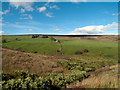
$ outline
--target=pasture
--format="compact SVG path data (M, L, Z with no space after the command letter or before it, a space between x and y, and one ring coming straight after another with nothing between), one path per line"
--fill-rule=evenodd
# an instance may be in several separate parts
M62 42L63 50L63 56L75 56L75 52L79 50L87 49L89 51L87 56L93 57L94 56L110 57L111 58L117 57L118 49L118 44L117 42L107 41L90 40L86 40L70 39L56 38ZM51 55L55 56L60 54L56 52L59 48L59 44L51 41L50 38L31 38L31 36L3 36L3 40L4 38L7 42L8 43L4 43L3 42L2 47L13 49L22 50L26 52L33 53L35 52L41 54L47 55ZM84 56L84 55L85 54L81 55ZM18 40L15 39L17 38Z

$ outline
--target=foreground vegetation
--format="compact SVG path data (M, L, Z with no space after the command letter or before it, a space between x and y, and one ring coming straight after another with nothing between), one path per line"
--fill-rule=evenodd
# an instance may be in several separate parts
M2 52L3 58L2 66L3 74L3 84L2 82L3 87L8 89L21 88L32 89L36 88L43 89L53 89L68 88L71 83L84 81L83 79L87 78L92 75L90 73L95 71L99 69L109 67L117 64L118 62L118 46L117 41L109 41L89 40L68 39L61 38L57 38L44 36L38 37L40 36L3 36L3 41L2 39L3 45L2 44L3 50L3 54ZM87 84L86 87L91 88L93 88L92 84ZM112 88L116 88L116 84L112 86L110 87ZM109 84L104 84L108 86L103 86L104 88L109 86ZM110 83L116 83L116 80L112 82ZM112 75L108 78L113 78ZM97 85L94 87L98 87ZM85 85L84 83L83 86Z
M113 65L115 66L112 66L108 68L106 68L100 69L93 73L89 78L85 79L81 82L75 82L75 83L68 86L70 89L71 87L74 88L72 87L77 88L83 86L87 88L115 88L117 89L119 85L117 84L119 83L118 78L118 65ZM115 89L111 89L113 90Z
M17 88L18 89L22 88L27 89L36 89L34 88L43 89L60 89L61 87L65 87L69 85L70 83L74 81L79 80L79 81L88 76L85 71L83 71L79 72L81 71L77 72L78 73L73 72L69 74L61 74L63 73L55 74L51 74L44 76L38 76L34 74L30 74L25 72L16 72L10 75L8 74L2 74L3 82L2 81L3 89L13 89Z

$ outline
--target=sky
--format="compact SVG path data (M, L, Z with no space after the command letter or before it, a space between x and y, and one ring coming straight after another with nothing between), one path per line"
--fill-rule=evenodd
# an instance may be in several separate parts
M118 2L88 2L87 0L83 0L83 2L78 2L78 0L71 0L75 2L34 2L34 0L31 0L31 2L12 2L15 0L9 0L9 2L2 2L2 9L0 12L0 13L2 16L0 19L0 26L2 27L0 31L0 34L8 35L12 35L31 34L47 34L66 35L117 35L118 33L118 14L119 16L118 9Z

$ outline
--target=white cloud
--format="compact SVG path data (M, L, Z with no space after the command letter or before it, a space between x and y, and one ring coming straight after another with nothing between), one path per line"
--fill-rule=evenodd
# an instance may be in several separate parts
M10 10L6 10L2 13L4 14L8 14L6 13L10 12Z
M0 10L0 14L3 14L2 10L1 12Z
M104 25L92 26L88 26L80 28L76 28L75 30L70 33L76 35L90 34L99 34L105 32L106 30L114 28L114 29L118 27L118 23L114 22L112 24Z
M60 30L57 26L55 29L56 31Z
M28 19L28 17L20 17L20 19Z
M2 22L3 18L2 16L0 19L0 22Z
M32 16L28 14L23 14L20 16L24 16L19 18L21 19L32 19Z
M4 24L0 23L0 26Z
M0 11L0 14L6 14L11 11L9 10L5 10L4 12Z
M33 11L34 9L32 7L34 0L9 0L11 6L16 7L17 10L18 7L22 7L26 10L29 11ZM29 1L29 2L28 3L28 1Z
M28 29L28 31L34 31L32 29Z
M78 0L69 0L72 2L78 2Z
M83 2L87 2L87 0L83 0Z
M118 15L120 14L120 13L112 13L113 16Z
M46 10L46 7L42 7L38 8L39 12L42 12Z
M23 13L25 12L25 8L24 10L22 7L20 12Z
M53 9L51 8L59 9L57 5L52 5L54 6L49 6L49 8L50 8Z
M61 30L58 28L54 29L57 30Z
M81 2L87 2L87 0L69 0L72 2L76 2L74 3Z
M22 16L28 16L28 14L21 14L23 15L19 15Z
M15 23L18 24L18 22Z
M29 15L29 18L32 19L32 17L33 16Z
M5 24L1 23L0 22L0 26Z
M43 11L47 11L47 8L54 9L61 9L56 5L52 5L54 4L50 5L50 2L54 2L56 0L48 0L48 2L44 4L44 6L36 9L40 11L38 12L43 12L45 13L44 14L49 17L54 17L50 14L52 13L48 13Z
M55 31L57 31L61 33L63 31L60 29L61 28L55 27Z
M0 34L4 34L4 31L0 31Z
M58 0L56 0L48 0L48 2L54 2Z
M55 17L51 15L51 13L46 13L46 16L49 17Z
M114 12L112 15L116 15Z
M35 2L37 0L9 0L9 2Z

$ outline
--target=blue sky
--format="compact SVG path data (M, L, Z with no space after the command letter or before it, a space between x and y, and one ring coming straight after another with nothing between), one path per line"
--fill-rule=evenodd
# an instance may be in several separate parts
M2 5L2 11L0 11L0 14L2 14L2 18L0 18L1 26L2 26L2 30L0 30L0 34L1 33L9 35L30 34L64 34L83 35L83 34L87 35L96 34L94 35L100 34L109 35L114 34L118 34L118 3L116 2L89 2L85 1L85 2L40 2L3 2Z

